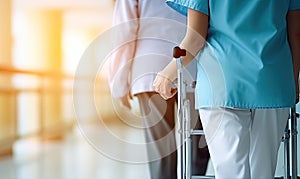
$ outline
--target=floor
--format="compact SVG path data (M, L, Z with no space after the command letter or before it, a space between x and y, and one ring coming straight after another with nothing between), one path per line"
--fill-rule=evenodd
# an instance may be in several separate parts
M41 141L37 139L30 139L17 142L14 148L14 157L4 157L0 158L0 179L121 179L150 179L146 161L146 151L144 145L144 136L141 128L126 128L125 125L102 125L98 123L81 124L80 127L76 126L73 131L67 134L63 141ZM279 156L279 163L276 175L283 176L283 156ZM208 174L213 174L212 168L210 163ZM280 152L282 153L282 148Z
M144 155L144 151L132 151L120 142L121 143L113 143L106 138L105 129L89 125L84 128L88 128L89 134L85 134L77 126L75 130L68 134L63 141L53 141L43 142L36 139L25 140L17 142L14 148L14 156L10 157L0 158L0 179L121 179L137 179L139 178L148 179L149 175L147 165L141 161L126 161L126 158L130 158L130 155ZM137 130L135 134L131 131L119 130L118 126L110 126L108 130L121 131L123 132L118 132L124 139L131 135L140 135ZM97 146L97 144L92 144L92 140L99 140L98 144L103 143L107 144L107 146ZM86 136L89 135L90 139ZM92 137L90 134L94 134Z

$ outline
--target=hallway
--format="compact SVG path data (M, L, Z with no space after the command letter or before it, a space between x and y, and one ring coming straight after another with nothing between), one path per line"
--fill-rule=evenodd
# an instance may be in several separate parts
M146 147L144 139L143 128L139 116L135 115L139 112L137 101L132 101L134 109L130 111L120 111L111 98L106 79L109 53L105 57L108 44L105 37L110 37L108 32L112 32L112 17L115 0L68 0L64 1L42 0L2 0L0 5L0 108L0 179L150 179L147 163ZM283 150L281 146L279 154L276 176L283 176ZM211 162L206 174L213 175ZM300 143L298 139L298 152L300 147ZM121 121L117 116L123 116ZM74 81L79 84L73 86ZM101 123L100 118L106 121ZM299 121L297 129L300 130ZM300 169L298 164L298 174Z

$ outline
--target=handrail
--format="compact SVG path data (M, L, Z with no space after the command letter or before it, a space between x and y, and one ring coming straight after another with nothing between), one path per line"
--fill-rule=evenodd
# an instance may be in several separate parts
M12 67L4 66L0 66L0 73L13 73L24 74L40 76L56 77L67 78L73 78L74 76L69 74L63 73L60 71L47 71L29 70L21 69Z
M25 75L30 75L39 77L42 81L45 78L49 78L63 80L70 80L74 79L74 76L73 75L60 72L48 71L28 70L16 68L5 66L0 66L0 73L8 73L14 75L18 74ZM42 83L39 87L28 87L24 88L13 86L8 87L10 88L6 88L0 87L0 92L8 94L9 93L29 92L36 92L38 93L42 91L42 89L44 93L46 91L49 92L65 92L67 91L72 92L72 89L66 90L68 89L64 89L64 91L61 87L53 89L53 88L50 89L45 87Z
M16 100L16 96L21 93L32 92L37 94L40 96L40 100L44 100L44 95L52 93L58 93L62 94L65 93L72 94L72 85L66 85L68 86L61 85L49 84L45 84L44 81L46 79L54 80L60 82L67 80L74 80L74 75L63 73L60 71L48 71L28 70L16 68L13 67L0 65L0 72L1 76L5 75L9 76L20 75L31 75L37 77L37 81L41 81L41 83L38 83L32 86L25 87L23 86L17 86L13 84L0 84L0 94L11 95L13 96L12 100ZM39 118L40 128L36 131L31 131L25 134L19 135L17 131L18 119L19 114L14 114L15 118L11 120L13 120L14 136L11 136L7 139L1 139L0 144L0 148L8 142L10 141L13 142L18 139L33 136L39 135L43 135L47 128L43 127L44 121L44 111L43 102L40 103L42 104L38 107L40 119ZM18 112L18 105L14 102L14 111ZM59 127L65 127L65 131L69 126L65 126L63 125Z

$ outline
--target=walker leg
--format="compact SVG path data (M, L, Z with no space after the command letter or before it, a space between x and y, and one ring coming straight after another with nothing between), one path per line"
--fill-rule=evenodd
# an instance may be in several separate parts
M192 175L191 173L192 173L191 169L192 169L191 163L192 159L191 154L191 138L187 138L186 141L186 162L187 160L186 165L186 179L191 179Z
M292 141L291 139L292 156L291 161L292 159L292 178L290 179L297 179L297 133L298 135L297 126L297 119L296 114L295 107L292 107L290 113L291 123L291 127Z
M285 165L284 170L284 179L289 179L290 177L290 141L289 143L290 138L289 121L288 119L286 126L284 135L283 139L284 145L284 167Z

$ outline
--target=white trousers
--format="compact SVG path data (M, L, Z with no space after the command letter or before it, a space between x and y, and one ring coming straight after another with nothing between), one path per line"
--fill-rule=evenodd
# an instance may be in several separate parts
M225 108L207 108L199 110L202 124L214 168L216 179L273 179L275 174L278 151L289 114L289 108L277 109L247 109Z

